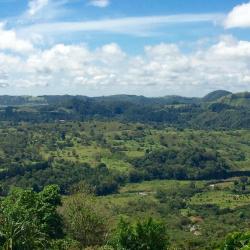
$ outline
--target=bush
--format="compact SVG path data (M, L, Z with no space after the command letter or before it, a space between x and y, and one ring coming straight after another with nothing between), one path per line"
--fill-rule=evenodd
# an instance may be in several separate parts
M227 236L225 241L222 247L221 246L221 250L246 250L250 249L250 232L245 232L247 233L234 233L230 234Z
M105 241L108 234L108 226L106 223L107 218L103 211L103 209L99 208L93 197L90 194L79 193L67 198L64 203L61 212L65 222L66 232L69 236L80 243L81 247L97 246L101 246Z
M163 250L167 249L168 245L168 239L166 233L166 229L163 223L154 221L151 217L149 219L143 222L138 222L135 224L131 224L126 222L122 219L118 225L117 234L116 238L113 244L115 249L134 250L146 250L144 249L153 250Z

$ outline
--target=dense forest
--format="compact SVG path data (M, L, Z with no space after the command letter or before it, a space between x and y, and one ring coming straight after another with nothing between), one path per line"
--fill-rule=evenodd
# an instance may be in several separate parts
M250 92L234 94L226 91L215 91L202 98L188 98L176 96L168 96L160 98L148 98L141 96L131 96L123 95L91 98L83 96L51 96L29 97L22 97L0 96L0 121L6 121L19 122L23 121L34 122L50 122L58 120L67 120L84 121L92 119L114 119L127 122L160 123L181 128L218 129L232 129L249 128L250 120Z
M103 97L67 96L41 96L37 97L21 96L0 96L0 249L30 250L35 249L82 249L131 250L218 249L225 250L248 249L250 245L249 227L250 219L250 93L241 93L235 94L225 91L215 91L202 98L188 98L176 96L168 96L160 98L150 98L126 95Z

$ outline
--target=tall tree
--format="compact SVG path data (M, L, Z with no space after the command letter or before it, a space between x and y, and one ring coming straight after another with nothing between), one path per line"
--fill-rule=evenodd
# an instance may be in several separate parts
M9 195L0 202L0 245L3 249L10 250L22 250L45 249L49 246L49 241L58 237L62 232L62 227L60 216L56 213L56 208L60 203L59 188L54 185L45 188L41 193L36 193L31 190L13 189Z

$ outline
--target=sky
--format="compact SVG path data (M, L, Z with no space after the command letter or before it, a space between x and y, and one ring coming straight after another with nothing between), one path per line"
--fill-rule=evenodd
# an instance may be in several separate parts
M206 1L196 0L20 0L0 0L0 95L26 95L63 94L97 96L120 94L127 94L151 96L179 95L186 96L202 96L214 90L223 89L235 92L250 91L250 2L238 0L212 0Z

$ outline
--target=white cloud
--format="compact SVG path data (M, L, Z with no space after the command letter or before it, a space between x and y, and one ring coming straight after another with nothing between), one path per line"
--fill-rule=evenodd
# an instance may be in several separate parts
M3 50L10 50L21 53L25 53L33 50L33 45L28 41L17 37L16 32L13 30L6 30L3 23L0 23L0 51Z
M237 6L229 13L224 23L226 29L227 28L245 28L250 27L250 1L249 3L245 3Z
M238 59L236 58L243 59L250 59L250 42L248 41L239 41L235 39L230 36L228 37L229 36L225 37L222 37L221 41L217 44L213 46L212 47L210 50L212 53L218 57L226 58L231 59Z
M45 93L47 88L51 88L56 92L72 93L72 89L78 89L75 93L80 94L79 89L95 91L95 95L102 94L99 90L104 89L106 94L120 93L124 92L129 93L155 95L161 95L172 93L186 95L195 95L198 93L205 93L215 89L227 89L234 91L250 90L250 42L244 41L239 41L232 37L222 37L217 43L207 49L198 49L191 53L183 53L176 44L166 44L164 43L153 46L146 46L143 53L132 56L127 54L115 43L107 44L94 50L90 50L86 46L80 45L70 45L58 44L49 49L39 50L35 50L25 56L11 55L0 53L0 72L5 72L0 75L1 88L25 88L42 87Z
M215 13L209 14L194 14L162 16L153 16L131 17L112 19L107 19L95 21L75 22L58 22L37 24L31 25L23 28L19 31L25 34L36 33L53 35L54 34L69 32L76 32L85 31L117 33L122 34L127 34L139 36L143 36L152 35L152 33L155 29L164 25L183 23L196 23L209 22L213 23L216 22L220 22L224 19L224 15L219 13Z
M89 3L89 5L95 6L96 7L103 8L107 7L110 3L110 0L91 0Z
M17 27L18 26L23 26L36 23L48 22L49 21L54 21L66 16L70 13L72 14L70 9L65 5L71 1L67 0L29 0L28 5L26 11L19 16L20 17L16 17L16 23L13 23L13 20L15 21L15 19L9 20Z
M127 56L125 52L123 52L121 48L116 44L114 43L110 43L112 44L107 44L96 50L95 54L98 55L98 59L102 62L106 63L107 64L118 63L126 59Z
M29 15L32 16L36 15L36 14L49 4L49 0L30 0L28 6L29 7L28 12Z

